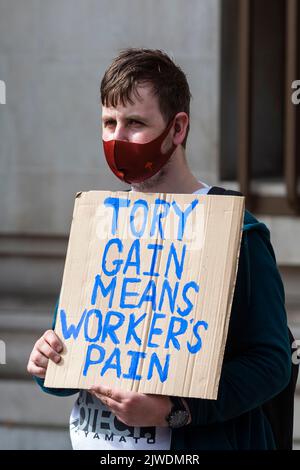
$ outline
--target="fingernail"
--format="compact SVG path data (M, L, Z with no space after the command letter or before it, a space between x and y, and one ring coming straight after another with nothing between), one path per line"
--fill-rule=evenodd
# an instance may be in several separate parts
M55 356L55 361L56 363L60 362L61 358L60 356Z

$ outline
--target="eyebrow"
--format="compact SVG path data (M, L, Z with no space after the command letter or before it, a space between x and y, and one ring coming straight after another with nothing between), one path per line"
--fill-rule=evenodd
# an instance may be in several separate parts
M131 120L143 121L143 122L147 123L148 121L145 117L138 115L129 115L124 118L126 121ZM115 120L115 118L113 116L105 115L102 118L102 120L103 122L109 120Z

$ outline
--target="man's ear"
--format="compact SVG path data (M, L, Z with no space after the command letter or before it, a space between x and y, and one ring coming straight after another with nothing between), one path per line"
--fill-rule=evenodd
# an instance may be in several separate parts
M174 145L181 145L184 140L186 136L187 131L189 122L189 118L187 114L185 112L181 112L176 115L175 120L173 140Z

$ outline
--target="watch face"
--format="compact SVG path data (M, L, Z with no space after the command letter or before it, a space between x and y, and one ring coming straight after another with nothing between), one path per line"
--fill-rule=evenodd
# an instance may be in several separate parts
M183 410L177 410L173 412L170 414L168 422L170 428L175 428L183 426L187 424L189 418L189 414L187 411Z

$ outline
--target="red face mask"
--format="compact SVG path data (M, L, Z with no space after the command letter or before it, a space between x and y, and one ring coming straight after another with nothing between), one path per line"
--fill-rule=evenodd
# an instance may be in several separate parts
M142 144L118 140L103 141L103 146L106 160L110 168L119 179L128 183L141 182L149 178L158 172L167 162L177 146L173 143L171 147L166 153L161 153L161 146L172 126L173 119L162 134L150 142Z

